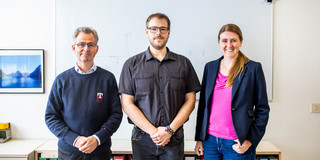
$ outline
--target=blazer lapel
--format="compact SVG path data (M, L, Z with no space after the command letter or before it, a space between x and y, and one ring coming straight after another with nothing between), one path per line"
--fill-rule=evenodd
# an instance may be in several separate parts
M217 76L219 69L219 63L214 63L216 64L212 65L212 67L210 71L210 75L208 79L209 81L208 80L209 87L208 87L210 95L212 95L213 91L216 81Z
M243 76L245 73L247 69L247 65L245 63L243 71L241 74L242 75L237 75L234 79L232 89L232 101L234 97L234 96L237 91L242 80L244 76Z
M214 61L216 62L212 64L208 69L207 87L207 98L205 99L209 100L207 102L207 106L209 106L208 108L210 108L209 103L210 104L211 104L213 92L216 81L217 76L218 74L220 63L220 62L223 57L220 57L218 61Z

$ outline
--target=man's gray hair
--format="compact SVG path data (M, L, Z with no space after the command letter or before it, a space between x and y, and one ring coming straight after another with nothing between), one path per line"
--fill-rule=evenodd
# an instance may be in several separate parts
M92 33L94 35L96 42L97 45L99 38L97 33L95 29L88 27L80 27L76 29L73 36L74 43L76 43L76 39L80 32L82 32L86 34L88 34Z

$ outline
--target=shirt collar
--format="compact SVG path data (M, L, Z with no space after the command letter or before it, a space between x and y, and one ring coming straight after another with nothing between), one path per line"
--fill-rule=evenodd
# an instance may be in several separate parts
M175 55L170 51L168 47L166 47L167 51L167 53L163 60L176 60ZM152 55L150 51L150 47L149 46L145 54L146 56L146 61L148 61L152 59L156 59L155 60L157 59Z
M75 71L80 74L90 74L96 71L97 69L97 67L94 63L93 65L89 70L87 73L84 73L78 66L76 62L75 67Z

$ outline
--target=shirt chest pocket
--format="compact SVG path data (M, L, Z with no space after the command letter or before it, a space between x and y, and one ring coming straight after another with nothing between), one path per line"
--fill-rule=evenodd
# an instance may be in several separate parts
M142 92L149 91L154 89L155 82L154 81L154 74L152 73L145 73L141 74L137 74L134 79L135 79L135 83L136 91L138 92Z
M179 73L170 73L169 76L169 87L175 90L184 91L185 91L186 88L185 87L186 82L184 81L186 80L183 74Z

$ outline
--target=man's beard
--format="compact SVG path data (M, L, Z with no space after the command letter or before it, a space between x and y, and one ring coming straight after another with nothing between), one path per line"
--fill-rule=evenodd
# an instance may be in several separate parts
M168 39L164 40L166 41L162 41L164 42L160 44L155 44L154 41L149 40L150 43L152 47L158 50L159 50L163 49L166 45ZM163 37L160 38L165 39Z

